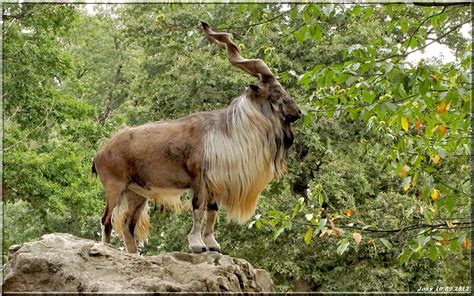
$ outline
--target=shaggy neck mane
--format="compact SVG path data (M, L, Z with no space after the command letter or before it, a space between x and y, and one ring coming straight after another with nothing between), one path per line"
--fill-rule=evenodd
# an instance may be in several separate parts
M248 99L244 94L234 100L230 106L224 110L220 118L221 122L208 132L204 138L204 157L203 176L207 192L214 200L227 209L227 219L243 223L254 214L259 195L264 188L272 179L281 177L286 167L286 160L287 152L293 141L293 136L290 125L281 120L281 112L269 103L260 107Z

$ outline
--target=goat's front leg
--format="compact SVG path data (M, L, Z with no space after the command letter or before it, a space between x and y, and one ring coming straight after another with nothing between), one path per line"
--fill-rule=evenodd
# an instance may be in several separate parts
M214 251L221 252L221 248L217 241L215 240L214 233L214 228L217 217L217 215L218 207L216 203L209 203L207 207L206 216L206 223L203 235L203 240L209 251Z
M201 234L202 222L204 215L204 211L197 202L197 196L194 195L192 205L193 203L193 226L191 231L188 236L189 248L194 253L199 253L206 252L207 248L202 239Z

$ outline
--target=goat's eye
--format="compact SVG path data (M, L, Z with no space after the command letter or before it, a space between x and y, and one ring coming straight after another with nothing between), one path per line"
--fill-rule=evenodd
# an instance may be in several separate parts
M271 98L274 101L278 101L281 97L281 92L277 91L276 91L272 93Z

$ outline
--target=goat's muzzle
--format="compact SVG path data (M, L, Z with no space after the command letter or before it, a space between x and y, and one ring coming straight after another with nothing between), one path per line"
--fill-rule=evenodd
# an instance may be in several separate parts
M299 110L298 109L297 113L291 113L285 116L285 121L288 123L292 123L299 119L301 116L301 111Z

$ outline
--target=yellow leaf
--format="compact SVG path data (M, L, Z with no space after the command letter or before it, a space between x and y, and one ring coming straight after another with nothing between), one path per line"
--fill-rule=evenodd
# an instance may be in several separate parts
M433 201L434 201L438 200L439 196L439 191L437 189L433 188L431 193L431 197Z
M408 183L404 185L403 188L404 191L408 191L410 189L411 185L411 183Z
M408 117L407 119L407 117L403 117L401 118L401 122L402 128L406 131L408 131L409 127Z
M406 176L408 171L408 167L405 165L403 165L400 172L401 176L404 177Z
M447 245L449 244L449 240L447 235L444 235L443 240L442 239L441 243L446 246Z
M420 129L422 126L423 121L420 119L416 119L415 123L415 127L418 129Z
M309 227L306 232L304 236L304 242L308 245L310 243L313 233L313 229L310 227Z
M345 214L348 216L352 216L353 214L353 210L351 209L347 209L349 210L344 211L344 215Z
M440 102L437 107L437 114L441 114L445 113L447 108L446 108L447 106L445 101L444 100Z
M362 235L359 233L353 233L352 236L356 243L357 244L359 244L360 243L362 239Z
M433 156L432 161L434 164L438 164L441 158L440 159L440 155L436 154L437 155Z
M447 128L445 126L441 125L437 127L439 133L443 136L446 134L447 130Z
M463 242L463 245L464 249L470 249L471 244L469 240L469 239L466 238Z

